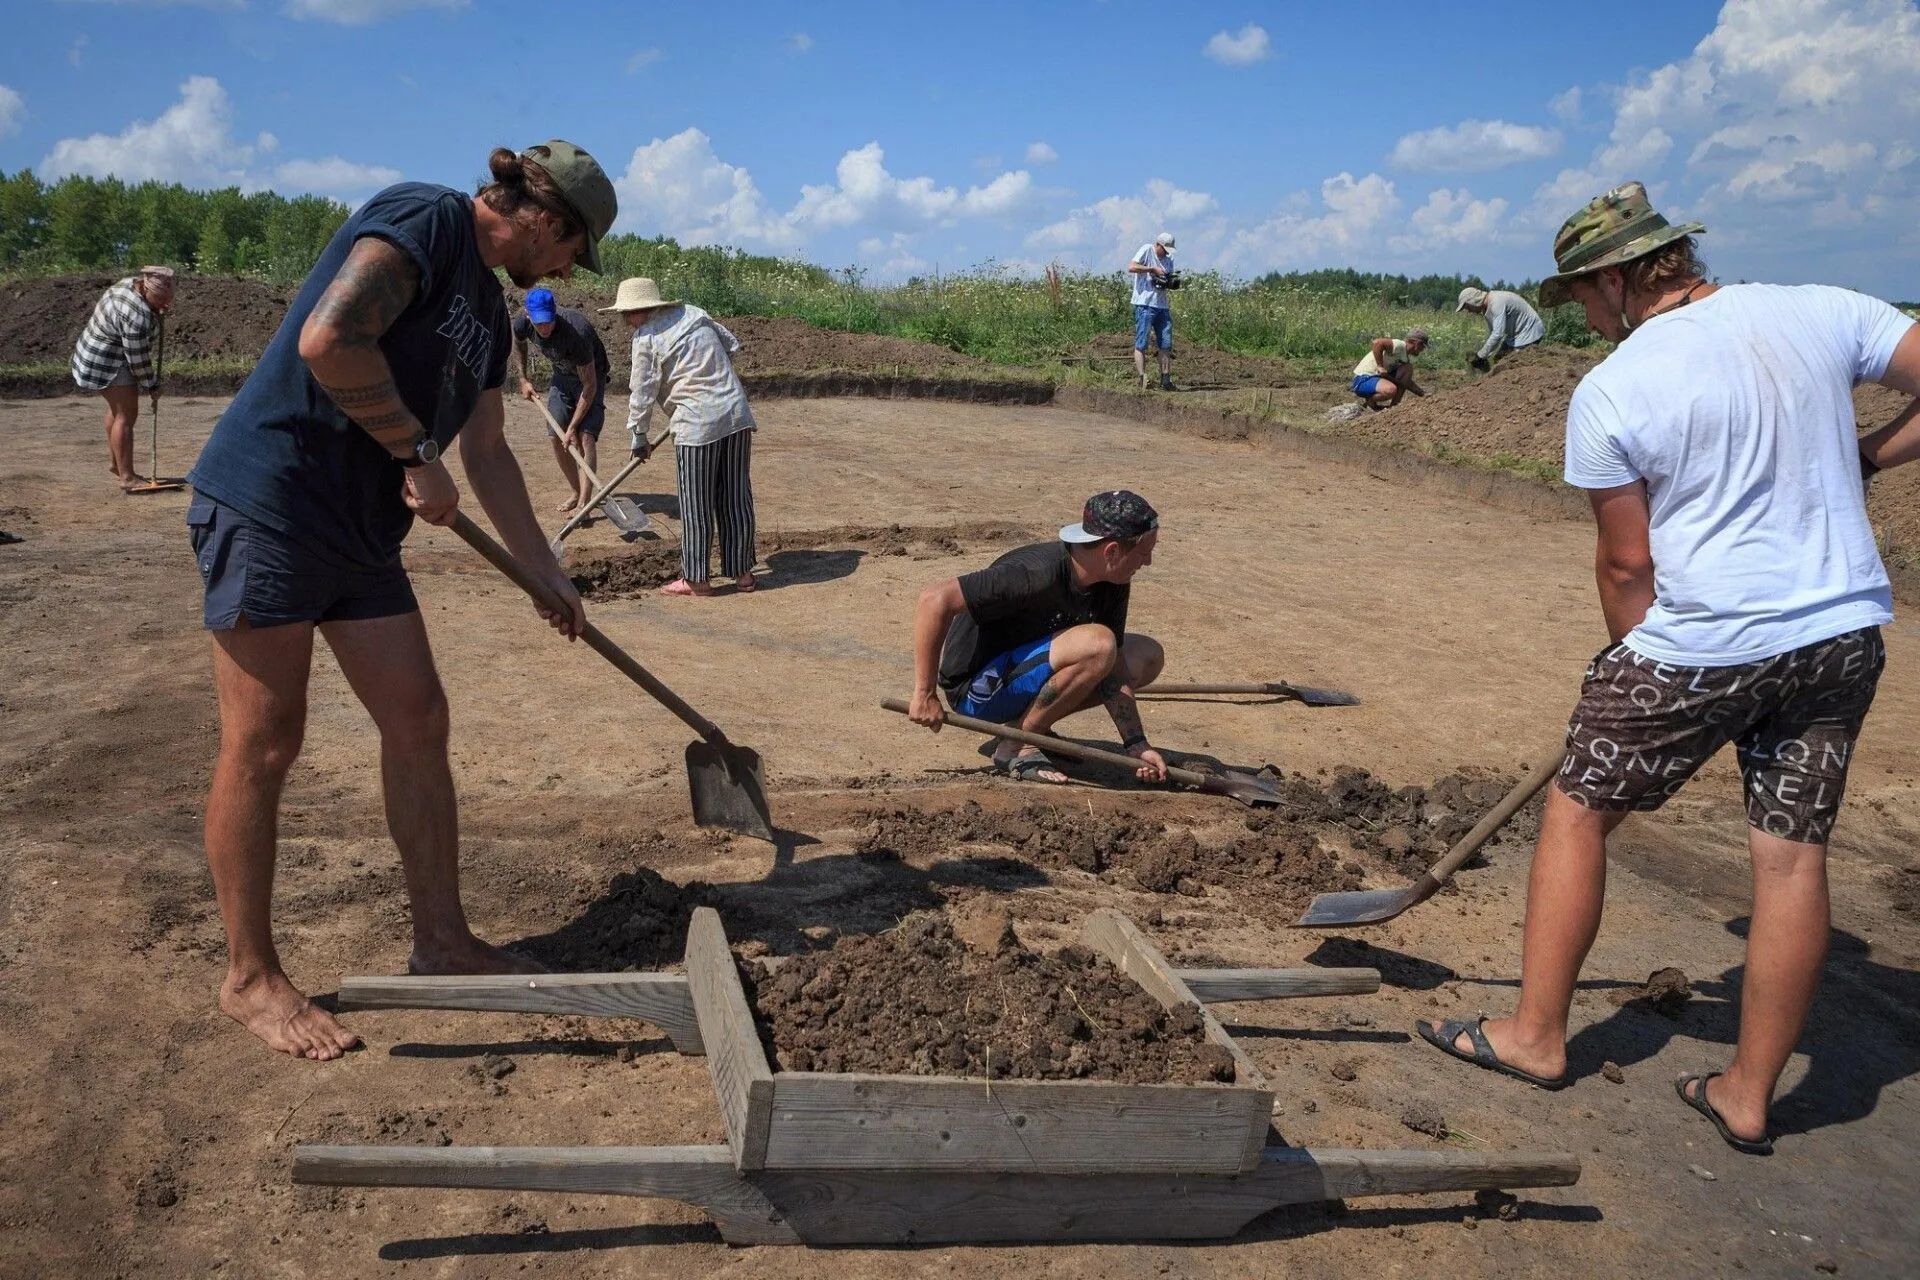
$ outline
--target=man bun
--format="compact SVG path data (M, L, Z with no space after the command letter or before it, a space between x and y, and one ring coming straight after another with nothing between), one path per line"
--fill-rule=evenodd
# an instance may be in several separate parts
M510 186L522 186L525 181L525 169L519 154L509 148L497 147L491 151L488 161L489 172L494 182Z

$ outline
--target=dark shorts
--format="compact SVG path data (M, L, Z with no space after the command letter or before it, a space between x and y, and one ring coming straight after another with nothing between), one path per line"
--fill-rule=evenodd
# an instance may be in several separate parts
M1878 628L1866 628L1756 662L1725 667L1693 667L1659 663L1618 643L1599 653L1590 665L1567 735L1568 756L1557 781L1558 788L1586 808L1608 811L1658 810L1723 744L1735 742L1745 784L1749 825L1785 840L1822 845L1828 840L1842 800L1854 743L1874 697L1886 654Z
M211 631L231 630L243 615L252 627L379 618L414 612L418 606L408 578L397 559L391 566L375 570L352 566L322 555L212 499L195 494L186 514L192 544L205 589L203 623Z
M549 387L546 398L547 409L564 432L571 418L577 399L568 397L558 386ZM581 433L598 439L601 434L605 418L604 400L597 398L581 422L579 429Z
M1000 655L990 661L958 691L949 691L949 698L957 713L1003 723L1021 715L1054 672L1049 662L1052 636L1047 636Z

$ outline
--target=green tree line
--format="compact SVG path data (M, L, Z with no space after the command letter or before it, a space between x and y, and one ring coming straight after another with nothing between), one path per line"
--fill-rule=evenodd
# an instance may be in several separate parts
M243 193L237 187L206 191L152 181L129 185L117 179L71 176L49 184L25 168L11 175L0 174L0 271L24 275L87 270L121 270L145 264L163 264L204 273L250 275L282 282L301 280L350 211L344 204L318 196L285 197L269 191Z

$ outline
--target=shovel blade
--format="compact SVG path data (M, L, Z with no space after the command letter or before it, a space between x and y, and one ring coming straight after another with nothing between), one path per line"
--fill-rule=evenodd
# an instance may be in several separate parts
M1291 928L1326 928L1376 923L1391 919L1432 896L1440 887L1440 883L1427 874L1410 885L1396 889L1326 893L1315 897Z
M754 750L724 741L717 743L703 740L689 743L685 753L694 821L700 826L724 828L771 842L776 838L766 797L760 758Z
M1276 808L1284 805L1284 797L1273 785L1262 779L1241 772L1228 772L1224 774L1208 774L1201 789L1210 793L1228 796L1250 807L1263 808Z
M1361 705L1361 700L1357 695L1341 691L1289 685L1285 687L1289 694L1304 704L1311 706L1354 706Z
M647 530L651 526L650 516L629 497L609 497L600 508L611 523L623 533L637 533Z

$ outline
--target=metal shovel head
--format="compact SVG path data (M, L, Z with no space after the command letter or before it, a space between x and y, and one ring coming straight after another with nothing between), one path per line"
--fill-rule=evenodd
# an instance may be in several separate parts
M1251 807L1264 808L1280 807L1285 799L1270 781L1243 772L1229 771L1223 773L1207 773L1201 787L1203 791L1230 797Z
M607 498L601 505L601 510L622 533L637 533L647 530L651 524L649 515L630 498L621 496Z
M1300 928L1340 927L1381 922L1392 918L1432 896L1442 886L1430 875L1424 874L1410 885L1395 889L1327 893L1316 896L1302 915L1291 927Z
M700 826L725 828L771 842L776 840L765 791L760 758L754 750L727 742L696 741L689 743L685 752L694 821Z
M1343 691L1289 685L1285 686L1290 695L1309 706L1354 706L1361 705L1361 699L1356 695Z

